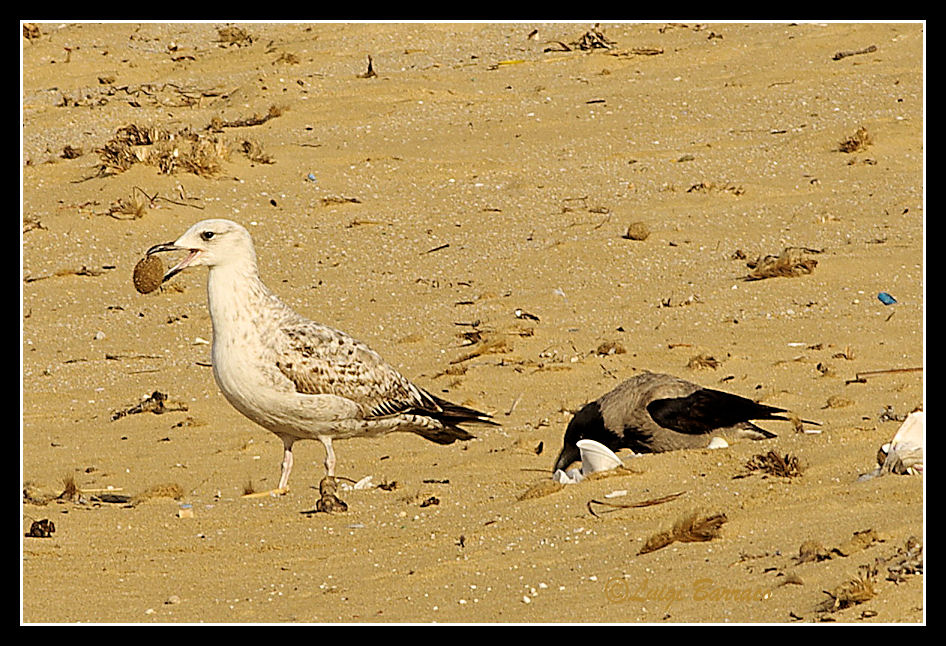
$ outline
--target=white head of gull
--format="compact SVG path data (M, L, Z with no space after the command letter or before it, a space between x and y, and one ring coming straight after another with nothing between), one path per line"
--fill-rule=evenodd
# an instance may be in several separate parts
M252 237L244 227L227 219L210 219L196 223L174 242L152 246L146 254L184 250L188 254L164 275L164 282L185 269L202 266L209 267L207 291L213 330L212 360L214 377L225 398L243 415L281 438L285 449L278 488L257 495L286 493L293 460L292 445L299 439L318 439L326 448L326 477L322 482L322 499L316 508L335 509L346 507L334 495L335 457L332 440L378 436L397 431L412 432L441 445L474 438L458 425L468 423L494 424L487 414L446 401L411 383L366 345L339 330L313 322L289 308L260 280Z

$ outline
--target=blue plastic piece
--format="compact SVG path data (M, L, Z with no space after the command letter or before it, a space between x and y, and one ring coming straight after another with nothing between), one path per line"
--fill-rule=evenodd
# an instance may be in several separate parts
M880 292L877 296L882 303L886 305L891 305L897 303L896 299L888 293L884 292Z

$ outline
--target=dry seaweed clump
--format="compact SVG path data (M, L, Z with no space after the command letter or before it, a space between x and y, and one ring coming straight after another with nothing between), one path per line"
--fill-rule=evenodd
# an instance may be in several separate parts
M822 610L832 612L850 607L867 601L875 597L877 593L874 584L874 577L869 572L860 575L844 583L832 590L824 590L825 594L829 595L830 599L826 600L822 606Z
M817 265L818 261L805 255L806 252L812 250L796 247L787 247L777 256L769 255L754 261L748 262L747 265L751 270L745 278L746 281L752 281L775 277L794 277L812 273Z
M22 29L23 37L30 41L40 38L43 35L38 25L31 23L24 23Z
M791 478L800 476L802 472L802 467L798 458L790 454L782 456L773 451L763 454L759 454L754 456L748 460L745 466L748 472L760 472L770 475L787 478Z
M693 512L679 519L671 529L660 532L650 537L638 553L640 555L661 549L675 542L706 542L719 537L722 524L726 522L728 517L723 513L708 515L703 515L697 512Z
M589 30L576 40L566 43L559 41L552 41L556 46L546 48L544 52L557 51L566 51L581 50L586 51L600 49L611 50L616 43L608 39L601 30L599 25L595 24L593 28Z
M845 153L853 153L862 150L873 143L871 137L866 128L860 127L853 135L840 142L837 151Z
M222 46L236 46L241 47L253 44L253 38L244 28L233 26L227 26L218 29L218 35L217 42L222 43Z
M101 159L96 172L99 177L118 174L139 163L158 167L162 173L167 174L183 171L206 177L212 176L219 172L223 164L229 157L229 150L223 140L217 136L199 133L186 128L173 133L157 127L146 127L133 124L119 129L113 138L97 151Z
M688 360L687 367L690 369L702 369L707 368L716 370L719 367L720 361L710 355L704 354L699 354L692 357Z

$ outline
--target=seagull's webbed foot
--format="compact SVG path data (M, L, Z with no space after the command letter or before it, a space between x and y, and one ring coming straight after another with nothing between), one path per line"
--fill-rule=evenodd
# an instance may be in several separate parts
M320 483L320 490L321 498L316 504L316 511L329 513L334 512L342 512L347 511L347 504L335 495L337 488L337 483L334 477L330 476L326 476Z
M241 495L243 496L240 497L248 499L270 497L275 497L288 494L289 489L288 487L283 487L260 492L253 492Z

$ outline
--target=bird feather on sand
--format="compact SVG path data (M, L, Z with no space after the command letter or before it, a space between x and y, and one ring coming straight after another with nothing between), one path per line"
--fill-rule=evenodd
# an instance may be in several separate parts
M317 439L326 447L326 478L335 478L335 462L332 440L378 436L397 431L412 432L441 445L475 437L459 425L467 423L494 424L487 414L443 400L412 383L363 343L341 331L309 320L289 308L260 280L252 238L245 228L224 218L199 221L174 242L151 246L146 255L169 251L187 251L186 257L164 274L163 282L189 267L208 266L208 302L213 328L212 363L215 380L227 400L244 416L280 437L285 447L279 486L271 494L286 493L293 462L292 447L296 440Z

